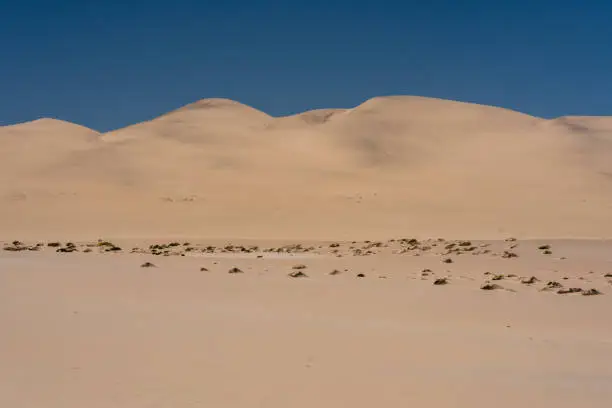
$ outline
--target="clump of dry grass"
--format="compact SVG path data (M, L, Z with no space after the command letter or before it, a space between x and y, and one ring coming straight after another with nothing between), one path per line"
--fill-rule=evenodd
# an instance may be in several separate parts
M508 251L507 250L502 254L502 258L507 259L514 258L518 257L518 254L514 253L516 252Z
M156 265L150 262L146 262L141 265L142 268L147 268L156 267Z
M537 282L539 280L534 276L532 276L528 278L523 278L521 281L521 283L526 284L533 284Z
M582 292L582 288L569 288L565 289L561 289L556 292L559 294L567 294L578 293Z
M481 290L485 290L489 291L490 290L494 290L503 289L503 287L499 285L494 283L486 282L480 288Z
M594 288L592 288L582 292L583 297L584 296L588 296L601 295L602 293L598 290Z
M309 277L305 273L300 270L298 270L293 272L292 272L288 274L289 277L296 278L300 278Z

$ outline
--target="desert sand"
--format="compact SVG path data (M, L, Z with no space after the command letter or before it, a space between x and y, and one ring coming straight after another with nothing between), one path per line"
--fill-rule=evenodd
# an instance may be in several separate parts
M500 108L428 98L401 96L373 98L354 108L317 110L279 118L224 98L202 100L143 123L104 133L55 119L44 119L0 128L0 406L24 408L279 407L523 407L610 407L612 394L612 117L565 117L547 120Z

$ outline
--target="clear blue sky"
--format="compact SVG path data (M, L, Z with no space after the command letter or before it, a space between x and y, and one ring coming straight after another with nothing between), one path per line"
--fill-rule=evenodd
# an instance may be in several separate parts
M376 95L405 94L439 97L502 106L545 117L573 114L612 115L612 1L467 0L461 5L459 0L397 1L278 1L266 0L168 1L62 0L48 1L0 0L0 124L4 125L46 116L72 121L102 131L145 120L204 97L229 97L275 115L284 115L319 107L350 107Z

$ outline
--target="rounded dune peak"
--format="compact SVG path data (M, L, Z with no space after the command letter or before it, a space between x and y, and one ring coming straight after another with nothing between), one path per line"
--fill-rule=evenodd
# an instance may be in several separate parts
M483 147L498 149L503 145L513 145L516 141L514 134L525 134L532 131L542 119L506 109L483 105L433 98L413 96L383 96L370 99L338 116L325 128L334 135L334 140L346 151L351 152L357 162L370 167L399 166L405 168L432 161L432 157L447 155L452 158L451 152L465 150L466 146Z
M140 139L148 139L152 136L187 143L230 143L237 138L243 139L256 130L264 129L272 118L265 113L249 106L229 99L219 98L209 98L194 102L150 120L110 132L104 136L104 140L111 142Z
M230 99L220 98L207 98L193 102L171 111L149 121L153 122L170 118L189 118L192 120L199 118L205 118L208 120L230 120L234 125L242 122L247 123L255 121L265 121L272 118L268 114L252 107Z
M169 114L176 112L186 111L203 110L232 109L237 109L253 111L257 112L263 115L270 116L265 113L245 104L230 99L224 98L206 98L188 104L182 107L168 113Z
M70 122L48 117L43 117L35 119L6 125L0 126L0 128L14 128L26 126L39 125L49 124L66 123L70 123Z
M539 118L523 113L509 109L489 105L431 97L427 97L408 95L389 95L387 96L379 96L371 98L352 109L352 111L361 112L371 112L384 111L389 113L404 110L405 115L411 113L423 115L442 115L444 120L450 118L454 115L467 120L486 115L498 117L505 116L517 118L521 117L527 120L541 120Z
M12 131L40 133L52 133L62 129L76 131L99 134L99 132L81 125L59 119L44 117L28 121L0 127L0 131L6 130L12 132Z

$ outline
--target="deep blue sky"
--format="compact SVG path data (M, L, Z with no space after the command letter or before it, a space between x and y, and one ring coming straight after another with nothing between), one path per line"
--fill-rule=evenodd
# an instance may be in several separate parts
M0 0L0 124L4 125L46 116L67 120L104 131L151 118L201 98L226 96L278 116L321 107L350 107L376 95L405 94L440 97L502 106L545 117L573 114L612 115L612 1L468 0L461 5L459 0L397 1L283 1L261 0L172 1L58 0L52 1Z

